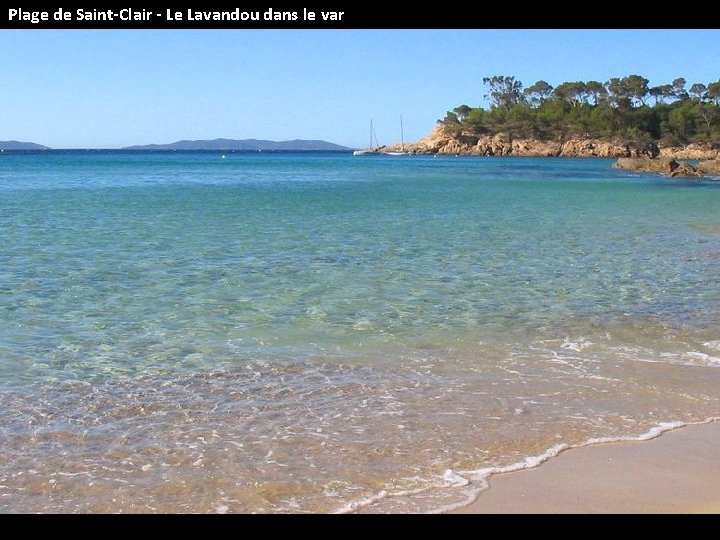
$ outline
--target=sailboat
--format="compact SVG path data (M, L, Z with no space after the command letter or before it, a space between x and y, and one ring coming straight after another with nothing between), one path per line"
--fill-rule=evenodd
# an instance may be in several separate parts
M373 126L373 122L371 118L370 123L370 144L369 148L356 150L353 153L354 156L368 155L372 155L383 154L379 149L379 145L377 139ZM373 138L375 143L375 146L373 146Z
M404 138L403 119L401 115L400 118L401 141L401 151L399 152L384 152L384 154L392 156L398 156L411 155L407 152L405 152L404 145Z

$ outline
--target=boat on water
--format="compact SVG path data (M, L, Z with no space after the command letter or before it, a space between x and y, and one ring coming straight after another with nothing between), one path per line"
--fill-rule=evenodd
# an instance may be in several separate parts
M403 156L412 155L404 150L404 132L402 115L400 117L401 144L400 151L385 151L386 145L380 146L375 133L372 118L370 121L370 145L368 148L355 150L353 156L372 155Z
M370 121L370 145L368 148L355 150L353 153L354 156L371 155L379 155L384 153L380 149L374 129L372 118ZM373 142L375 143L373 147Z
M390 151L382 152L386 155L393 156L406 156L411 154L405 151L404 146L404 138L403 119L400 115L400 120L401 142L401 151Z
M381 155L384 153L376 149L369 148L367 149L361 149L353 151L353 155L355 156L368 155Z

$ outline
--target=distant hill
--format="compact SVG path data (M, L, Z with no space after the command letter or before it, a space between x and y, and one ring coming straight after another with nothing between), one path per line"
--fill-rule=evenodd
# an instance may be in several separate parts
M169 144L155 144L140 146L132 146L124 149L129 150L206 150L229 151L237 150L244 151L333 151L351 150L346 147L320 140L306 140L274 141L250 139L244 140L221 139L197 141L184 140Z
M0 149L3 150L49 150L49 148L45 146L33 143L26 142L12 141L0 141Z

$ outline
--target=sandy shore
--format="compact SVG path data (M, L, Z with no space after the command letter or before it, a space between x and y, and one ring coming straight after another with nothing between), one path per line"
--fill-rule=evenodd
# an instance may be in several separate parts
M609 443L568 450L537 468L495 475L490 478L490 487L471 505L454 511L454 513L720 513L720 421L710 424L690 426L668 432L650 441Z

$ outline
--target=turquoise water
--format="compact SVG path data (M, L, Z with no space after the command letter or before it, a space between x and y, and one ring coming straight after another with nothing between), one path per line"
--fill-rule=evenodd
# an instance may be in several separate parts
M444 473L511 464L559 444L579 444L593 437L634 437L665 421L695 422L720 414L720 183L633 174L612 169L610 160L505 158L357 157L339 154L191 153L52 152L0 155L0 409L0 509L7 511L70 511L328 512L371 499L370 511L429 511L464 500L466 486L451 485Z

